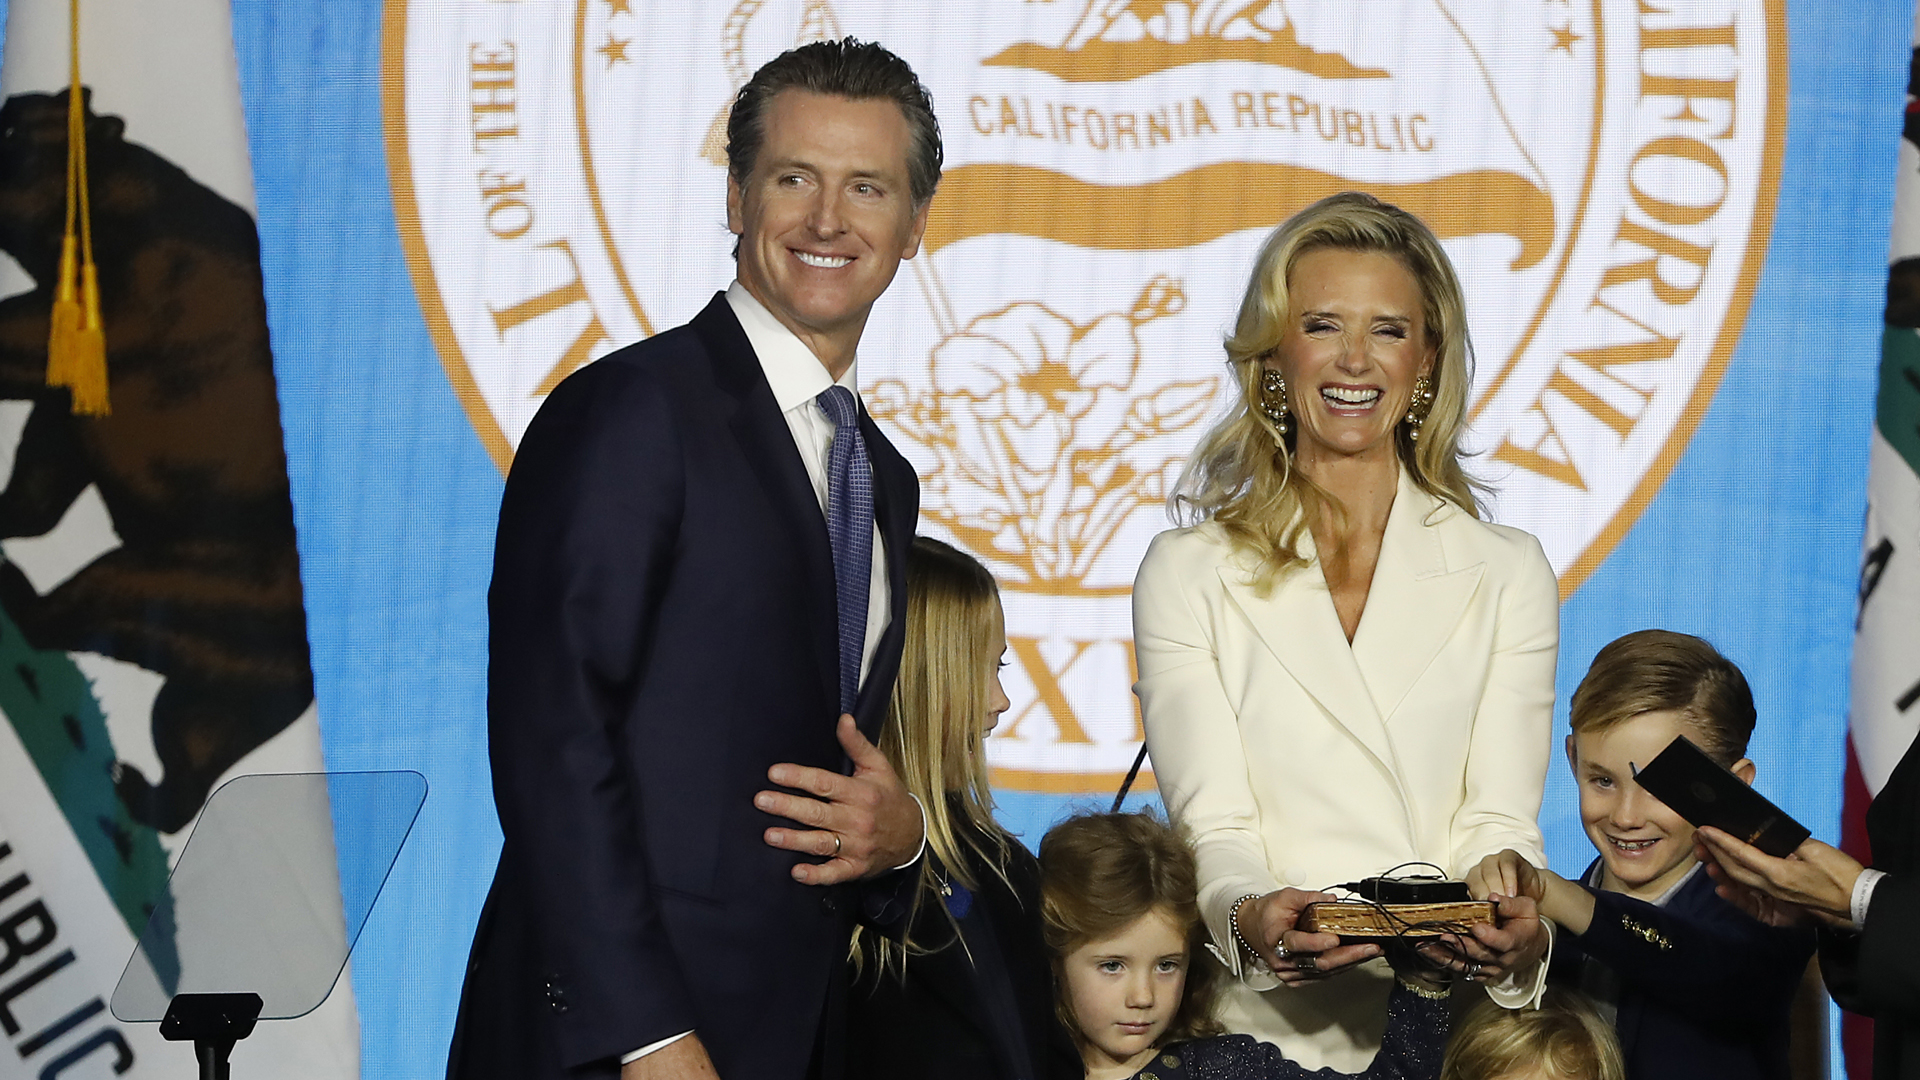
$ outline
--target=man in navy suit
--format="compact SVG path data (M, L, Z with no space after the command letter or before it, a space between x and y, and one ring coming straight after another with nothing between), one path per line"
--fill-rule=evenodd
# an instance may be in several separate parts
M738 280L690 323L591 363L555 389L525 434L503 496L491 595L490 749L504 848L475 939L449 1061L449 1077L793 1078L839 1075L846 945L855 918L883 924L902 915L890 897L922 845L922 814L874 747L903 646L904 565L919 507L915 474L858 405L854 354L871 307L919 244L941 162L939 133L927 94L906 64L882 48L846 40L797 48L766 65L739 93L729 123L728 226L738 237Z

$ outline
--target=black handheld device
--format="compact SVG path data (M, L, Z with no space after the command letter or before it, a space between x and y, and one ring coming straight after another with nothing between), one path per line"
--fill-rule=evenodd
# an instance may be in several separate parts
M1361 899L1378 904L1430 904L1467 902L1473 899L1466 883L1433 876L1409 875L1372 877L1353 883L1352 890Z
M1715 761L1683 735L1678 735L1655 759L1634 773L1638 784L1697 828L1710 825L1746 842L1774 857L1785 857L1809 837L1810 831L1726 768Z

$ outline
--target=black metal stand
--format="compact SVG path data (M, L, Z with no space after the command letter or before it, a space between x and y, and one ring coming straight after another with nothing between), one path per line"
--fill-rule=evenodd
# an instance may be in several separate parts
M234 1045L252 1032L263 1007L263 1000L257 993L188 993L174 996L160 1025L161 1036L170 1041L194 1041L200 1080L230 1080L229 1056Z

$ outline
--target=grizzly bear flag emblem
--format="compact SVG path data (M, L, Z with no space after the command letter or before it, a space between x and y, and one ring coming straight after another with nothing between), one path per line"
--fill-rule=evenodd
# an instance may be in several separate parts
M176 910L168 870L212 788L231 774L321 769L300 572L253 212L252 184L227 0L14 0L8 11L0 92L0 358L0 929L0 981L18 1054L0 1055L0 1080L111 1067L118 1076L178 1071L184 1049L161 1041L153 1025L120 1022L104 1006L149 919L189 932L194 913ZM345 981L332 1004L299 1024L266 1025L245 1052L272 1055L276 1074L357 1075L357 1027ZM60 330L78 309L103 341L110 410L76 388ZM177 961L164 942L147 952L162 986L173 983Z

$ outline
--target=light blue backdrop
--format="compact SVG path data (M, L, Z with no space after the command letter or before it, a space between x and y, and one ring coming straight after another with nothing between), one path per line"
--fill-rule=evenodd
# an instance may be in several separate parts
M485 593L501 478L459 407L421 319L394 227L381 116L381 5L373 0L234 0L235 29L255 170L264 265L328 768L414 768L432 784L425 810L357 950L353 973L362 1018L364 1075L374 1079L440 1076L469 938L499 848L484 747ZM1787 148L1772 245L1744 336L1713 405L1671 478L1630 534L1564 607L1558 716L1564 734L1566 698L1596 649L1623 631L1656 625L1705 635L1748 671L1762 716L1753 751L1761 788L1829 839L1837 832L1850 647L1894 168L1912 28L1911 0L1790 6L1791 99ZM1555 763L1542 816L1555 868L1575 872L1590 859L1564 763ZM1030 842L1080 799L1020 794L1003 798L1003 818Z

